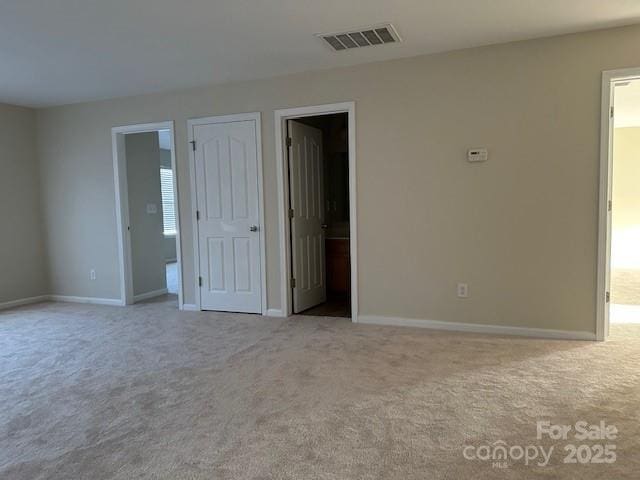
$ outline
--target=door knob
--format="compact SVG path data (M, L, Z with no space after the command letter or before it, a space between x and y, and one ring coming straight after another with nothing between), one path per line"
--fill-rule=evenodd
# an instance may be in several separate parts
M254 232L258 231L258 226L254 225L253 225L249 227L249 230L252 232Z
M321 227L323 229L327 229L328 227L328 225L326 224L322 224Z

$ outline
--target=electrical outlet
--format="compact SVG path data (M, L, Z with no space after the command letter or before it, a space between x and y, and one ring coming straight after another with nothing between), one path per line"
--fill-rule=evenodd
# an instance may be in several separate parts
M457 286L457 297L460 298L467 298L469 293L468 286L468 284L464 283L458 283Z
M91 269L90 272L90 280L96 280L96 273L95 269Z

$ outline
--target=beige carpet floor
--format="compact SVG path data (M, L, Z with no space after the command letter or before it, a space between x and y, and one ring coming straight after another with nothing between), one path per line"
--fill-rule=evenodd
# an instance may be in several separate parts
M350 324L349 320L315 317L272 319L257 316L174 311L170 303L153 302L125 308L49 303L0 312L0 478L4 480L194 479L518 479L523 478L628 479L640 477L640 325L613 326L612 339L605 343L538 340ZM581 420L614 424L619 432L615 441L589 443L615 443L617 460L610 464L564 464L564 445L570 442L535 439L538 419L569 425ZM499 465L463 457L463 448L494 444L501 439L509 446L541 445L556 448L548 466L524 465L522 460Z

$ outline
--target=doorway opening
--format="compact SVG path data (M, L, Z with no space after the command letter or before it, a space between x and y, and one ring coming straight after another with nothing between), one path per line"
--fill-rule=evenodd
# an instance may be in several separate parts
M343 317L357 321L357 294L355 192L355 162L354 105L344 104L276 111L276 133L283 141L281 155L281 199L283 203L282 255L283 261L283 314Z
M638 186L640 182L640 78L613 82L613 124L611 140L612 144L611 217L610 291L610 323L640 323L640 190Z
M121 268L121 296L125 305L144 301L162 301L173 302L183 309L177 185L174 143L173 122L112 128Z
M601 153L600 170L599 223L596 334L598 340L606 340L612 324L640 324L640 191L637 187L640 182L640 68L603 71L602 88Z

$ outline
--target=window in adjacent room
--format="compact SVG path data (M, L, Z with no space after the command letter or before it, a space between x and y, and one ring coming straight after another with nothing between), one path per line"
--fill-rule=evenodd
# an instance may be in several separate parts
M174 199L173 184L173 171L169 168L161 168L160 171L163 220L163 231L165 236L176 236L176 225Z

